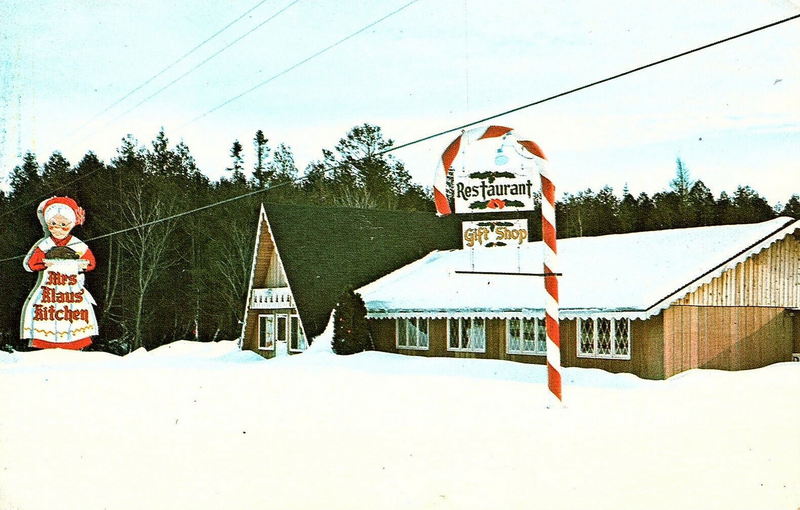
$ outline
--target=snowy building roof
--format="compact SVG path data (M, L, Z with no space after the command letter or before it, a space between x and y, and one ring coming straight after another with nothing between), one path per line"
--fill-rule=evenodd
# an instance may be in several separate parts
M800 222L785 216L761 223L703 227L564 239L558 241L559 273L561 318L595 315L644 319L658 313L680 298L800 228ZM520 275L488 275L481 272L542 273L542 242L533 242L518 248L436 251L359 289L371 318L414 316L432 317L461 316L495 317L543 314L545 294L541 277Z

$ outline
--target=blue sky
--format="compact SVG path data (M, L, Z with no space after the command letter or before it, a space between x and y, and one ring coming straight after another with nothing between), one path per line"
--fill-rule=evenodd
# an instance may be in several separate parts
M230 145L237 137L249 151L254 131L262 128L273 146L283 142L292 147L301 170L354 126L367 121L382 127L386 135L401 143L517 106L745 30L800 12L798 0L658 1L651 2L419 0L383 22L206 117L191 123L196 117L405 4L410 0L351 1L345 2L302 0L167 90L121 117L132 106L284 7L291 0L269 0L172 69L77 132L99 112L254 5L258 0L160 1L83 0L75 2L0 0L0 177L5 177L23 151L34 150L42 161L59 149L74 163L90 148L108 161L127 132L148 143L162 125L173 142L185 140L205 172L216 179L227 164ZM549 156L561 192L611 185L619 192L626 183L633 193L663 190L673 175L677 156L716 193L748 183L775 204L800 190L800 23L795 21L643 72L495 120L538 142ZM430 187L437 157L455 135L448 135L396 152L418 183Z

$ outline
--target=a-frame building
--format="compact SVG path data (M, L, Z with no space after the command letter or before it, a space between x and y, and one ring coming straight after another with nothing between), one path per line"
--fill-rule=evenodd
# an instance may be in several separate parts
M274 204L263 204L260 210L241 338L241 347L271 358L285 348L289 353L300 352L306 348L310 340L322 332L337 301L346 291L364 285L437 249L451 249L460 247L460 226L455 218L438 218L431 212L419 212Z

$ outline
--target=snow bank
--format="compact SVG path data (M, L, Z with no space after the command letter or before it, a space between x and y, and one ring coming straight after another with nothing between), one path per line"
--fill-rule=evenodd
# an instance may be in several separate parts
M650 381L593 370L566 369L565 408L546 410L547 394L542 367L492 360L424 358L371 352L348 356L292 356L255 363L220 362L234 353L221 344L181 345L160 352L142 353L100 364L92 353L16 353L17 362L5 362L0 374L0 406L0 509L119 510L147 508L416 509L642 508L653 509L793 509L800 503L800 406L795 405L800 388L800 363L786 363L746 372L692 371L667 381ZM49 365L24 365L48 357Z

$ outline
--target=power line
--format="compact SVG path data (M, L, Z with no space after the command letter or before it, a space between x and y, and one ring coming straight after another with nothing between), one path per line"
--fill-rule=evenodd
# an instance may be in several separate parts
M227 100L215 107L189 121L181 127L191 124L250 93L295 69L365 31L400 12L417 2L420 0L412 0L397 9L366 25L356 31L289 67L239 94Z
M50 189L48 193L37 195L37 197L22 204L21 204L14 208L1 214L0 218L5 217L25 207L43 199L55 192L65 188L79 181L92 175L102 169L103 165L98 165L97 167L83 175L79 176L76 178L58 186Z
M485 122L565 96L640 71L695 53L766 29L800 18L799 14L728 37L649 63L602 79L520 106L449 129L395 147L391 150L399 149L446 134L458 131Z
M769 28L800 18L799 14L728 37L633 69L539 100L466 124L430 135L393 147L378 152L371 156L362 158L356 162L385 154L450 133L527 108L571 94L663 63ZM141 224L97 236L85 241L90 242L189 215L201 211L229 203L290 184L296 184L310 177L306 175L268 187L255 190L196 208ZM324 170L323 175L339 168L343 168L350 165L341 164ZM0 263L24 258L25 254L0 260ZM399 10L404 8L418 0L414 0Z
M191 121L198 120L203 117L263 85L289 72L307 62L317 57L403 10L420 0L413 0L377 20L376 20L334 43L277 74L247 91L231 99ZM126 114L153 97L238 42L242 39L273 19L301 0L294 0L267 19L246 33L180 76L113 120L109 124ZM64 188L88 176L97 171L97 168L91 172L56 188L51 189L49 193L43 194L39 198L21 205L0 215L1 218L47 196L51 193ZM260 3L248 11L249 12L258 7Z
M256 9L269 0L261 0L251 8L244 12L235 19L219 30L189 50L177 59L137 86L95 115L85 123L76 129L69 135L70 137L76 134L99 117L147 85L170 69L184 60L196 51Z
M102 127L107 127L153 98L204 65L211 60L236 44L257 30L276 18L291 7L302 0L293 0L278 11L242 35L209 56L188 70L154 92L127 110L113 118Z

